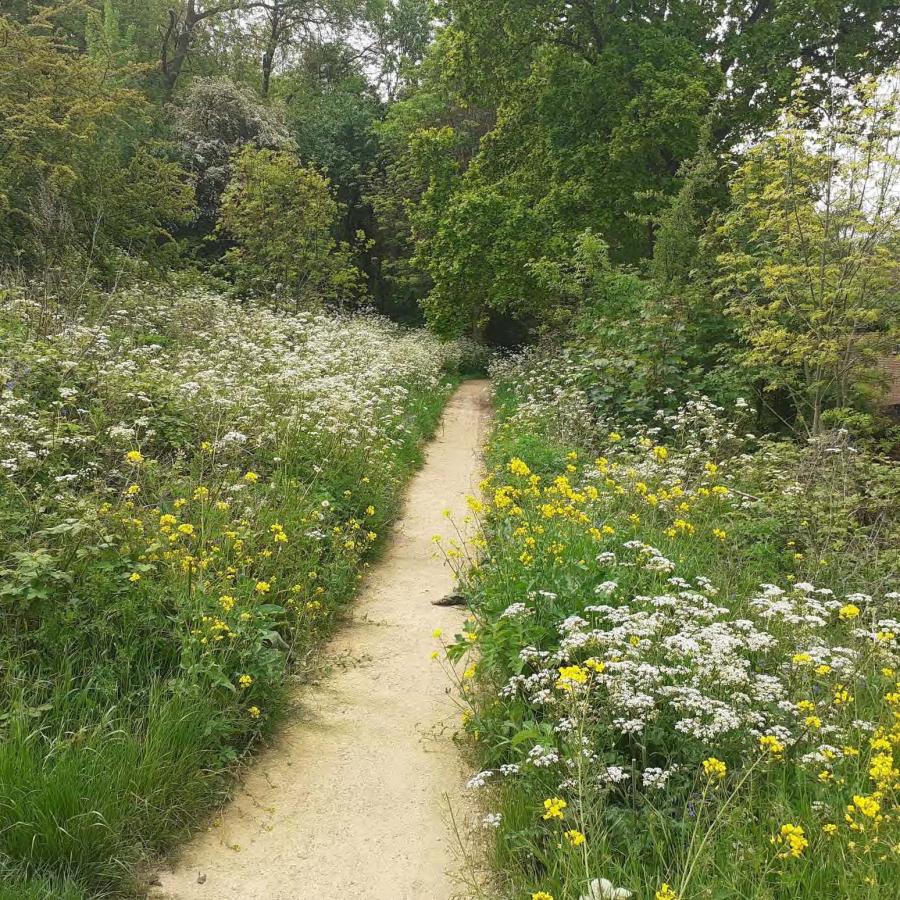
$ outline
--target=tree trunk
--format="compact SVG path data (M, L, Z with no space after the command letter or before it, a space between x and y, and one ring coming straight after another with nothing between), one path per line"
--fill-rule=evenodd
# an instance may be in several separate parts
M194 29L198 23L207 17L209 13L198 12L195 0L188 0L183 22L179 22L174 9L169 10L169 23L162 41L160 67L167 91L171 94L174 89L191 48Z
M280 5L276 2L268 11L268 20L269 28L262 60L261 83L261 94L263 98L268 97L275 58L280 41L283 28Z

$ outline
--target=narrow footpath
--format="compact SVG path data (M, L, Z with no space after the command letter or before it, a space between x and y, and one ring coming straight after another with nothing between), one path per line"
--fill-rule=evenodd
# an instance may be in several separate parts
M430 657L436 645L431 632L438 626L451 634L463 616L459 609L433 607L430 602L453 590L451 572L436 552L433 535L454 536L453 525L441 512L449 508L456 523L466 514L465 496L475 491L481 464L480 453L490 416L487 381L471 381L463 384L449 403L422 467L408 489L404 510L384 554L365 579L350 622L342 628L325 653L326 677L298 695L298 714L273 748L261 754L249 771L237 796L210 827L184 849L173 870L159 873L161 885L150 896L172 900L449 900L465 893L457 876L460 864L450 807L457 822L466 821L463 766L451 737L460 719L448 691L448 677Z

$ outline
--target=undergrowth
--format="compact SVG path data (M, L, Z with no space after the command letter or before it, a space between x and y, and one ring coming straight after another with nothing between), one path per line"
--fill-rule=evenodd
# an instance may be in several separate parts
M299 674L354 592L363 568L398 509L400 492L455 383L460 360L457 348L375 318L275 313L260 305L237 306L207 292L145 288L97 298L74 313L8 290L0 308L3 389L0 398L0 531L3 545L0 586L0 898L116 897L139 889L134 876L140 864L186 834L227 791L229 770L275 725L289 703L288 675Z
M489 474L469 506L481 529L470 552L449 548L471 608L465 627L445 648L451 661L464 660L459 681L464 727L483 768L469 782L482 796L501 897L541 900L660 900L894 897L900 874L900 821L898 815L900 732L898 548L897 467L853 448L846 433L836 431L804 444L750 435L741 402L727 412L700 396L644 425L609 421L595 409L588 429L584 416L567 416L567 382L546 383L544 398L525 388L541 377L526 359L500 367L497 391L501 416L488 453Z

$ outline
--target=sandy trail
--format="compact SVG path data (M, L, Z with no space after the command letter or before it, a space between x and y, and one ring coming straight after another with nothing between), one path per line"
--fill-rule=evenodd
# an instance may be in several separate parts
M489 415L487 382L473 381L463 384L448 405L434 441L427 448L425 464L410 484L403 512L386 551L365 580L351 620L330 644L325 657L332 669L322 683L302 690L298 698L299 714L272 749L263 753L252 767L236 797L211 828L188 845L173 870L159 873L161 884L150 896L180 900L448 900L460 893L454 838L448 815L448 797L460 812L463 768L451 736L458 720L444 671L429 657L436 645L430 633L437 626L452 632L463 613L429 604L452 589L452 576L431 542L434 534L452 535L452 525L441 513L448 507L459 522L465 514L465 495L473 491L480 472L480 451Z

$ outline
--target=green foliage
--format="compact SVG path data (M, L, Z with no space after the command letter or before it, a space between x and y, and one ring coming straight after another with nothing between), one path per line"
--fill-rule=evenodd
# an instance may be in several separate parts
M892 898L898 873L896 799L897 695L896 573L900 521L890 496L898 490L898 468L855 449L842 434L823 435L808 445L746 437L741 409L733 420L700 398L642 428L599 408L605 424L575 444L562 405L576 425L580 412L570 388L580 374L563 360L561 378L541 396L531 389L547 371L545 359L525 358L498 371L502 415L491 441L484 493L469 504L480 526L478 563L461 573L471 615L444 649L457 665L455 679L486 809L490 849L501 896L606 897L617 887L638 897L817 898L831 891L847 897ZM779 838L783 825L802 828L803 841L792 855ZM774 755L764 750L759 738L777 734L781 749ZM872 819L858 813L870 797Z
M812 133L803 127L808 101L803 99L785 113L781 126L768 138L749 150L731 185L732 206L717 233L724 246L719 257L721 294L748 347L741 360L761 374L768 390L785 389L792 399L801 428L811 435L822 430L822 413L830 406L846 407L877 394L878 362L896 340L900 298L897 287L900 270L900 201L899 197L900 143L897 128L900 82L896 75L884 80L862 82L847 100L833 103L824 126Z
M772 121L793 87L791 63L798 58L819 65L826 49L821 36L838 27L831 70L852 77L868 70L882 71L896 48L895 11L880 4L838 24L831 3L807 3L801 28L795 28L797 11L791 3L758 3L745 10L723 10L689 3L646 8L641 15L621 15L614 5L596 0L574 4L451 1L444 9L445 21L419 71L415 92L395 103L387 115L394 139L403 134L391 168L406 175L405 206L416 245L413 263L434 284L425 305L427 317L441 330L479 333L489 316L511 315L530 325L542 321L558 299L542 295L528 268L543 258L564 266L577 236L588 229L604 236L614 262L635 264L652 257L661 214L679 218L683 210L669 205L689 176L683 164L694 159L701 144L709 146L703 167L720 189L722 174L713 160ZM696 244L713 196L720 204L723 191L706 189L697 220L688 244ZM809 91L821 98L825 67L817 67ZM476 263L489 260L489 278L471 276ZM865 41L872 43L872 55L858 57L855 50ZM693 253L692 245L676 250L671 245L661 253ZM421 153L421 145L430 141L430 153Z
M233 274L238 290L260 294L273 294L304 305L320 300L341 302L352 301L359 295L358 278L344 247L338 245L333 236L339 208L330 193L328 180L314 170L302 167L292 155L247 146L235 159L232 178L222 198L219 228L237 243L225 253L224 261Z
M372 317L277 313L252 301L240 305L204 290L146 286L97 297L57 318L57 305L17 288L2 292L0 355L3 475L0 496L0 896L70 899L137 893L137 869L181 838L225 795L229 768L277 724L287 705L286 672L306 665L356 590L362 566L397 512L405 483L469 352Z
M293 146L279 107L264 104L249 87L237 84L228 77L195 77L180 95L174 107L174 130L180 145L180 153L184 166L194 177L198 215L191 231L205 239L214 230L222 195L231 176L231 157L247 144L260 148L287 151Z
M158 263L170 258L173 249L170 229L190 217L191 203L183 172L150 144L140 142L151 117L145 98L129 84L134 72L112 69L99 56L79 53L54 31L54 20L39 17L22 26L0 19L0 118L4 121L0 162L0 256L6 263L36 267L64 278L73 265L81 278L99 268L100 274L110 275L116 252L129 251Z

